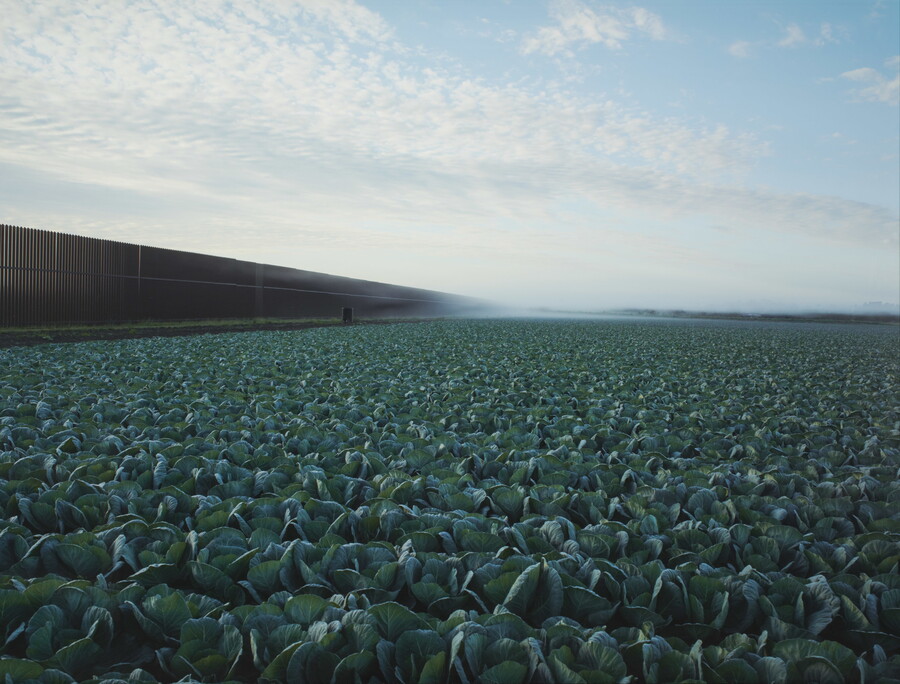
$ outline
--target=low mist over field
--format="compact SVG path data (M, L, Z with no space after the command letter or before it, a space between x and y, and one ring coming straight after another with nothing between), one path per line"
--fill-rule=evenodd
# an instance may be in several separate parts
M514 3L497 0L476 3L164 0L132 3L4 0L0 24L0 222L230 257L491 299L505 306L591 312L625 308L706 311L896 313L900 310L900 6L897 2L609 3L580 0Z

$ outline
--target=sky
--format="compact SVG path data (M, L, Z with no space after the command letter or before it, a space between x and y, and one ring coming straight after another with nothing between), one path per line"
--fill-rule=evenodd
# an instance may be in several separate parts
M860 0L595 2L591 0L370 0L0 0L0 223L212 254L485 298L509 304L589 310L625 307L758 310L857 310L868 302L900 303L900 0Z

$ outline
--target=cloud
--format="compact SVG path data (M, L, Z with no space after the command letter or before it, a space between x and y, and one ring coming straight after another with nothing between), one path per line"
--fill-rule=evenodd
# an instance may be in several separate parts
M783 47L791 47L808 42L806 36L802 29L796 24L790 24L786 30L786 35L778 42L778 46Z
M750 56L750 48L752 47L752 43L745 41L737 41L728 46L728 51L732 56L740 58L746 58Z
M885 12L887 3L886 0L876 0L872 7L868 16L868 19L872 20L876 20L882 18Z
M840 42L836 36L834 35L835 31L834 27L829 23L823 22L820 27L819 37L815 40L817 45L823 45L827 43L836 43Z
M841 42L838 36L846 34L846 30L842 27L836 27L827 22L822 22L819 26L817 30L813 30L812 37L808 36L806 31L795 23L790 24L786 27L784 35L777 43L777 47L790 48L806 45L821 47L827 44L836 44Z
M348 39L356 41L367 38L382 41L391 38L393 33L386 21L378 14L361 5L353 0L298 0L294 5L310 16L338 30ZM282 16L290 16L290 3L284 3L285 10Z
M754 49L792 48L797 48L803 46L810 46L821 47L827 44L836 44L842 42L837 36L846 34L846 30L842 27L836 27L824 21L812 34L812 39L805 30L796 23L789 24L784 30L784 34L780 40L776 41L769 40L756 42L741 40L735 41L728 46L727 51L731 56L739 58L746 58L750 57Z
M895 56L884 61L884 67L888 71L887 76L874 68L866 67L843 72L840 77L857 83L861 86L852 90L853 96L859 100L884 103L896 106L900 103L900 56Z
M25 1L19 3L22 21L9 22L3 36L10 48L3 63L4 158L104 184L141 186L145 191L169 192L180 186L189 195L212 183L227 166L281 160L377 158L381 160L418 159L445 164L504 159L513 162L554 162L586 153L610 160L703 175L742 167L763 150L720 126L706 129L675 120L662 120L607 100L583 98L556 86L533 90L520 84L493 85L432 64L420 65L386 42L374 49L360 42L389 34L381 22L352 12L349 19L302 6L293 14L258 3L244 3L231 10L224 4L207 14L204 3L160 3L157 10L140 12L140 20L111 11L88 14L65 4L28 23ZM217 159L203 174L178 171ZM190 20L190 11L204 17L203 23Z
M599 44L609 49L618 49L636 33L642 33L655 40L665 39L669 33L659 16L641 7L621 8L609 6L593 6L578 0L551 0L550 15L554 21L553 25L540 27L536 33L526 36L521 43L521 49L524 54L539 53L551 56L570 53L570 46Z

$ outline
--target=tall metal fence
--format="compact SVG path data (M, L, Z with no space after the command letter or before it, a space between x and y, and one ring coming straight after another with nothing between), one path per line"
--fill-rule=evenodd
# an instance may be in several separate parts
M463 298L430 291L232 259L0 224L0 326L6 327L64 323L85 323L222 318L291 318L340 316L342 307L353 307L357 317L434 316L452 312L464 302Z

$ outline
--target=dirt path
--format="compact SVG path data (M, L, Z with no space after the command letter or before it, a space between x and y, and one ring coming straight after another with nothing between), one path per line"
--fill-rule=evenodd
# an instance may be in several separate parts
M241 322L207 325L199 322L195 325L168 325L162 322L157 326L148 326L144 324L134 327L123 326L86 328L27 329L5 330L0 329L0 348L56 343L67 343L97 340L116 340L152 337L167 337L234 332L246 332L262 330L298 330L323 327L344 326L338 319L334 321L296 321L256 323L252 322ZM375 319L356 321L351 325L377 325L414 322L423 322L436 319Z

